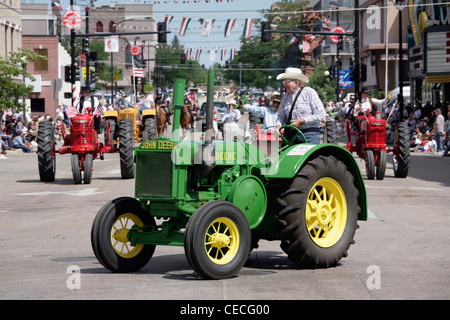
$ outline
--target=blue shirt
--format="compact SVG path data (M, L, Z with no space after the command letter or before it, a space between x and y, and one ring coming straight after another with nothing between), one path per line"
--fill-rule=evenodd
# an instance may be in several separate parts
M277 121L278 117L278 112L273 111L273 109L269 107L265 107L253 106L248 104L244 106L244 109L257 116L258 117L264 118L263 126L262 130L268 131L275 130L276 128Z

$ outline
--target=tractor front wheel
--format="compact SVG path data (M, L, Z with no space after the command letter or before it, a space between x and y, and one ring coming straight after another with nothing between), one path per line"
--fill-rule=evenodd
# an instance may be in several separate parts
M90 184L92 180L93 162L93 156L91 153L87 153L85 157L84 164L84 177L83 177L85 185L86 184Z
M251 233L247 219L239 208L229 202L220 200L216 200L205 204L195 211L189 221L185 236L184 247L185 245L185 253L190 264L194 271L203 277L211 279L222 279L229 278L238 273L247 260L250 251L251 239Z
M366 150L366 154L365 161L367 178L372 181L375 177L375 167L376 169L375 163L375 159L373 150Z
M358 205L358 191L353 183L353 177L344 164L332 156L320 156L305 165L294 179L289 189L282 193L280 201L283 205L282 209L276 216L280 226L281 247L287 254L290 260L302 267L313 267L318 268L336 266L341 258L347 256L347 250L354 242L353 237L358 226L357 220L360 209Z
M78 154L72 154L71 158L71 162L72 170L73 180L75 184L80 184L82 181L82 176L80 166L80 162Z
M386 151L382 150L381 150L378 155L378 163L376 169L376 176L377 180L383 180L385 175L386 166L387 156Z
M134 225L141 227L145 225L155 225L154 218L142 210L141 206L136 199L127 197L122 197L114 200L103 206L97 214L92 227L91 234L91 242L94 253L100 263L109 270L115 272L132 272L137 271L146 265L151 258L155 250L155 245L148 245L140 244L132 245L128 238L128 233Z

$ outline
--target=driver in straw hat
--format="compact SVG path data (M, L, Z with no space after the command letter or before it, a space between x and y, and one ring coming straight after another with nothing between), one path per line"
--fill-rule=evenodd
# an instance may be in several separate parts
M300 129L305 137L308 143L320 144L319 132L321 123L326 120L326 113L323 104L315 90L310 87L304 87L304 84L309 82L308 77L302 73L301 69L295 68L286 68L284 73L278 75L276 80L282 80L287 92L282 99L278 114L277 129L284 125L291 125ZM300 134L297 138L296 143L304 143L303 137Z

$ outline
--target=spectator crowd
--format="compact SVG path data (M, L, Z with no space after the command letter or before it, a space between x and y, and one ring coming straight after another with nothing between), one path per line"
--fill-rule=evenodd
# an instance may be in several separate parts
M450 102L447 101L443 103L437 103L434 107L430 102L422 103L417 101L413 108L410 103L405 103L401 120L407 122L410 132L411 152L429 152L445 156L450 156L450 112L449 108ZM328 117L335 119L338 123L338 131L340 135L346 135L346 121L351 121L354 110L355 99L351 99L344 102L338 102L328 101L324 104ZM392 143L394 133L390 130L392 122L400 120L400 112L395 101L386 103L381 111L381 117L387 120L387 142Z

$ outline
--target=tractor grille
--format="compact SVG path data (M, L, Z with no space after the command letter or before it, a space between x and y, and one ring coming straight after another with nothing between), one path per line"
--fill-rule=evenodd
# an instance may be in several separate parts
M136 177L135 181L136 187L136 198L172 198L172 167L171 152L139 152L136 158Z

